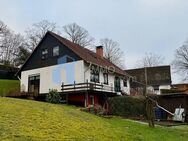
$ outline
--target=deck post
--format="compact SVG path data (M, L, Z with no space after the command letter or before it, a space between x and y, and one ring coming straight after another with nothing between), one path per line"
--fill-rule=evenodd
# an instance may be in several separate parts
M102 92L104 88L103 87L103 83L101 83L101 90Z
M68 105L68 92L66 95L66 102Z
M96 90L96 82L95 80L95 85L94 90Z
M85 107L89 106L88 105L88 92L86 90L85 95Z
M64 84L63 81L61 87L62 89L61 90L63 91Z
M76 83L74 80L74 90L75 92L75 87Z
M87 89L86 87L87 91L89 89L88 82L88 78L86 81Z

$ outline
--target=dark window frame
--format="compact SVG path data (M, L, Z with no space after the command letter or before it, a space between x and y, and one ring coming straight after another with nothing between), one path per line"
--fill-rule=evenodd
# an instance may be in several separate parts
M39 86L37 87L38 89L38 93L40 90L40 74L36 74L38 75L29 75L28 78L28 92L30 93L34 93L36 89L36 86Z
M54 48L53 46L53 54L54 58L55 56L59 56L60 52L58 51L60 50L59 46L55 46ZM57 49L59 50L56 50Z
M100 71L96 69L98 68L96 66L92 66L90 70L90 80L91 82L100 83Z
M114 91L117 92L121 92L121 82L119 81L121 81L120 78L121 77L115 76L114 79Z
M127 80L123 80L123 86L126 87L127 87Z
M48 50L49 49L45 48L43 50L42 48L41 55L42 60L43 59L47 59L48 57Z

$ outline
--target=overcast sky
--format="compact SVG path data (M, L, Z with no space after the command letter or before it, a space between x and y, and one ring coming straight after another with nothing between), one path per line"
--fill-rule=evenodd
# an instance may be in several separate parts
M188 0L66 0L31 0L33 1L25 0L0 0L0 19L12 29L17 32L24 33L25 29L35 23L45 19L55 22L61 26L75 22L88 30L91 35L96 39L96 46L99 39L107 37L117 41L125 54L125 64L128 69L134 68L137 60L144 56L145 52L153 52L161 55L165 57L165 64L169 64L173 61L175 51L188 37ZM174 83L177 83L177 77L173 75L173 79Z

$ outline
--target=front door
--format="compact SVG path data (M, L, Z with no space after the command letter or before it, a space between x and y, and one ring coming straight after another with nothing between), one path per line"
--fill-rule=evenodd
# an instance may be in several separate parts
M38 96L40 88L40 75L35 75L33 76L29 76L28 81L28 92L34 95L34 96Z
M121 91L120 82L120 78L116 76L114 80L114 88L115 92L120 92Z

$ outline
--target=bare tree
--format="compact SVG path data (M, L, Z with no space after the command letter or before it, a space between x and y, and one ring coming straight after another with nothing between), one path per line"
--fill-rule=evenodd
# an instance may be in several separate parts
M1 20L0 23L0 36L4 33L6 32L7 28L7 27Z
M118 42L112 40L112 39L105 38L100 40L100 44L104 47L104 57L121 68L123 69L125 66L123 59L124 52L123 54L123 52L120 48Z
M4 45L1 48L1 56L0 58L2 63L6 65L10 65L15 66L15 62L14 60L16 59L17 55L16 55L20 46L23 46L24 42L24 41L23 37L19 34L14 34L14 32L10 32L12 31L6 33L2 44Z
M56 24L57 23L51 22L50 22L47 20L43 20L37 23L34 23L31 28L29 28L25 31L26 33L26 37L28 45L27 45L30 50L33 51L35 47L36 47L39 42L43 37L46 33L48 31L56 32L56 33L60 34L60 30L59 32L58 27Z
M183 81L187 81L188 80L187 75L188 77L188 40L186 40L183 45L176 50L175 54L175 58L172 64L175 71L179 73L183 78Z
M164 60L164 57L161 56L153 53L145 53L145 56L139 60L137 62L137 67L136 65L137 69L139 67L152 67L162 65Z
M92 45L92 44L94 40L94 38L90 36L88 31L82 27L76 24L77 23L74 23L70 24L63 26L63 30L65 34L65 37L74 43L78 44L83 47L87 47L91 45Z

